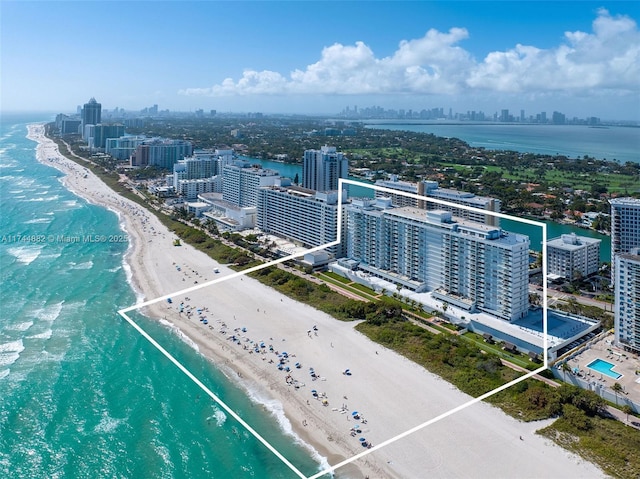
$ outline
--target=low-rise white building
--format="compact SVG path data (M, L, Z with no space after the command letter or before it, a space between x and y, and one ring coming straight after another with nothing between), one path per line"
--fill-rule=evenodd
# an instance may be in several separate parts
M593 238L581 236L571 233L547 241L547 266L548 274L572 280L579 276L585 277L597 272L599 267L600 249L601 240Z

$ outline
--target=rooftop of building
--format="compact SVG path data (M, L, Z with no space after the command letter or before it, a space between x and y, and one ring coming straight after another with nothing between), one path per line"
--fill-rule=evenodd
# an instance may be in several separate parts
M594 238L579 236L574 233L570 233L551 239L547 241L547 247L549 247L566 250L577 250L592 244L600 244L602 240Z
M633 206L640 207L640 198L626 197L622 197L618 198L613 198L609 200L609 203L613 205L620 206Z

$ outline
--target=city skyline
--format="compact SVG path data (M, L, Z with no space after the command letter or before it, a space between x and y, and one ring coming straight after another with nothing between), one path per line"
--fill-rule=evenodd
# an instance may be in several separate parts
M384 108L412 109L442 107L456 111L562 111L569 117L595 116L607 120L640 120L639 96L640 56L639 6L632 2L421 2L143 2L5 2L2 10L2 69L3 111L64 111L94 96L108 109L139 110L154 104L173 111L215 110L241 112L335 114L348 105L379 105ZM88 18L98 26L89 36L85 27Z

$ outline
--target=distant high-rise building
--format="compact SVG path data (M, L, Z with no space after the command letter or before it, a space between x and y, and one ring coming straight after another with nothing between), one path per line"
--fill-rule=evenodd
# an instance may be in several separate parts
M552 123L555 124L565 124L566 122L566 116L560 112L554 111L552 114Z
M508 122L510 121L510 117L509 110L507 109L502 109L501 112L499 120L502 122Z
M114 159L123 160L129 159L132 154L135 150L137 146L149 139L144 136L125 136L118 138L107 138L105 144L105 153L111 155Z
M303 175L302 187L317 191L332 191L338 189L338 178L348 178L348 160L341 152L337 152L335 147L325 146L318 150L307 150L304 152L303 169Z
M99 150L105 149L107 139L122 137L125 133L125 127L121 124L96 124L93 129L93 136L87 139L90 148L101 149Z
M131 166L155 166L166 169L171 169L176 162L186 156L192 155L193 151L193 147L191 142L184 140L173 140L167 139L156 138L147 140L138 146L131 156Z
M96 125L101 123L101 104L99 103L92 97L88 103L84 104L81 115L82 127L83 136L84 134L86 125Z

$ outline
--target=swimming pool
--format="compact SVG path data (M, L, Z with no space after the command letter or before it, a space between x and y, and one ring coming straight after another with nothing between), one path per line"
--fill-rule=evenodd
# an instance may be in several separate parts
M622 375L612 370L615 365L607 361L600 359L596 359L586 366L591 369L606 375L614 379L619 379Z

